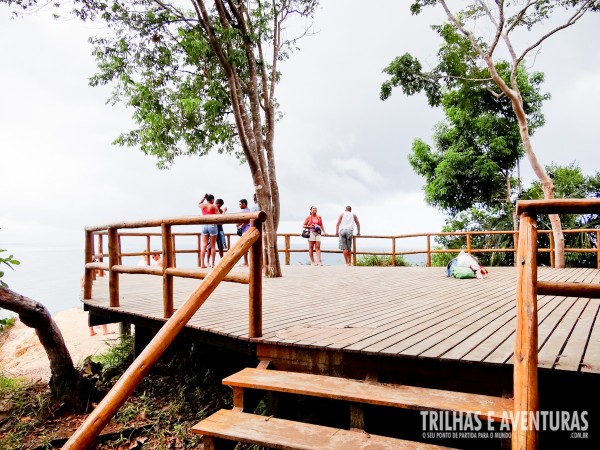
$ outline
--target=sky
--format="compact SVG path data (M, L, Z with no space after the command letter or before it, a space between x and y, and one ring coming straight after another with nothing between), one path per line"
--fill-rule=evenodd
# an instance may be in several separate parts
M249 169L232 157L214 154L205 157L181 158L168 170L157 170L154 159L137 149L112 146L111 142L122 132L132 129L131 110L106 104L111 89L89 87L88 80L96 70L87 37L105 32L101 26L71 19L53 20L46 12L11 21L8 8L0 4L0 248L12 243L61 243L83 246L83 228L88 225L199 214L197 203L206 191L224 199L229 212L236 212L239 198L252 198L253 189ZM379 101L379 88L385 77L382 71L394 58L408 51L433 67L439 40L429 25L441 22L441 11L430 10L416 18L410 15L408 2L393 1L323 0L314 20L314 34L301 40L299 49L281 68L283 76L276 92L283 116L276 129L276 164L281 196L281 232L299 232L311 205L318 207L328 233L335 231L335 221L348 203L361 221L362 234L387 235L441 230L445 215L424 203L421 180L412 170L407 159L414 138L431 142L432 128L444 117L441 111L429 107L423 94L405 98L399 90L386 102ZM597 172L598 128L600 121L600 53L591 44L598 41L600 15L594 15L551 38L530 62L531 67L547 74L543 89L553 95L545 105L546 125L534 135L533 146L543 164L578 162L587 174ZM526 182L533 178L526 161L520 165Z

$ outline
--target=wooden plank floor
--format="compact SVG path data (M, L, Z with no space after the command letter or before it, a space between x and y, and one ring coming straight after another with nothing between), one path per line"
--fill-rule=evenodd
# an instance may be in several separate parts
M458 280L446 277L444 268L374 268L335 266L284 266L284 278L263 280L263 339L268 342L299 346L322 347L367 353L469 361L503 365L512 363L515 327L515 306L516 272L514 268L492 267L484 280ZM539 366L555 370L600 373L600 303L598 299L540 296L538 300L539 318ZM241 339L248 339L248 285L222 283L190 322L188 326ZM120 311L149 318L162 318L162 278L148 275L120 275ZM540 280L600 283L600 271L593 269L577 269L555 270L540 267L538 274ZM108 308L108 284L105 276L94 281L93 298L85 302L96 307ZM179 307L200 284L199 280L175 279L175 308Z

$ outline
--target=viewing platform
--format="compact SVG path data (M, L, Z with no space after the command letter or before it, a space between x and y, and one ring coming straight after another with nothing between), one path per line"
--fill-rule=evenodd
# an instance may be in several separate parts
M224 440L287 448L305 448L302 435L318 433L320 437L307 448L343 448L347 438L361 447L370 444L362 433L378 429L379 419L369 423L372 405L400 410L455 412L503 420L506 413L526 414L510 422L512 448L536 449L539 441L557 443L557 437L535 427L535 413L542 411L571 411L596 422L600 412L589 395L597 389L600 371L600 273L599 269L538 267L537 215L553 213L600 214L600 199L558 199L549 201L520 201L517 206L520 224L511 249L490 248L483 251L508 251L514 254L515 267L493 267L484 279L457 279L448 277L444 268L430 266L431 253L454 251L432 249L427 235L427 267L284 266L282 278L264 278L263 254L273 251L273 234L263 234L266 212L173 218L87 227L83 299L91 325L114 322L135 325L136 359L67 443L65 448L81 448L93 440L177 336L215 352L213 357L237 362L247 368L223 381L233 387L233 410L221 410L197 424L192 431L204 435L207 448L215 448ZM244 389L308 395L348 402L350 422L340 429L278 418L267 428L255 426L262 420L245 401ZM173 227L249 222L250 226L212 270L177 264L177 253L200 253L200 249L183 249L175 243L178 236L197 237L197 231L183 233ZM402 448L413 448L425 435L411 435L412 426L391 443L387 428L376 439L380 448L397 448L408 437ZM162 265L149 266L151 236L144 228L161 227ZM123 251L122 237L146 236L146 251L130 253ZM146 263L141 266L124 263L124 258L143 255ZM600 253L597 245L589 249L567 249L595 253L600 265ZM236 266L244 254L248 254L249 268ZM397 254L396 238L392 235L392 262ZM291 250L287 237L285 245L286 263ZM108 253L104 250L103 236L108 236ZM389 411L378 411L381 418L391 416ZM467 252L474 250L467 234ZM596 230L581 230L599 236ZM594 434L589 442L598 443Z
M221 283L202 307L187 324L188 329L196 330L210 342L216 342L229 348L238 348L260 359L272 360L281 368L325 373L342 369L343 362L349 359L363 362L351 370L356 377L366 370L372 370L383 360L401 358L410 366L438 367L463 365L474 373L487 374L493 368L511 376L516 322L515 299L516 269L512 267L492 267L485 279L460 280L447 277L443 267L364 267L295 265L283 267L283 278L263 278L263 335L261 339L250 339L248 333L248 287L238 283ZM547 371L586 374L600 374L600 354L592 343L600 341L599 299L539 295L538 301L539 327L539 366L542 373ZM158 327L164 323L162 300L162 278L153 276L122 274L120 278L120 307L110 308L107 277L99 277L94 281L93 298L85 301L85 308L100 320L122 321ZM600 272L596 269L564 269L539 268L539 281L600 283ZM200 284L201 280L175 279L174 308L178 308ZM230 274L247 274L248 269L237 267Z

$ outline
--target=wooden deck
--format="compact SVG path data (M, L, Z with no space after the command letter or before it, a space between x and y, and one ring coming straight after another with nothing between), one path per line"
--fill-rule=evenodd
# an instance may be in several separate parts
M480 363L497 366L512 365L515 327L515 301L516 271L512 268L493 267L485 280L458 280L446 277L444 268L391 268L284 266L284 278L263 280L263 343L302 348L334 350L349 353ZM540 296L538 301L539 327L539 366L548 370L600 374L600 299ZM230 338L248 341L248 285L223 282L191 320L187 326ZM133 317L162 320L162 278L148 275L120 275L120 307L115 310ZM600 283L600 271L593 269L559 269L539 268L539 280ZM99 278L94 282L92 299L85 302L87 310L109 310L107 277ZM181 305L202 281L192 279L175 279L175 308Z

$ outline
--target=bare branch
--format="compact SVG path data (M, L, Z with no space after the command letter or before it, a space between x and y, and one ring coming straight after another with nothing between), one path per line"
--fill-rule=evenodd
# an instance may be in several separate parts
M570 17L568 21L561 25L555 28L544 35L536 42L532 45L523 51L523 52L516 60L516 64L520 64L520 63L530 51L536 48L544 42L548 38L556 33L561 30L569 27L575 24L587 11L595 2L595 0L588 0Z

